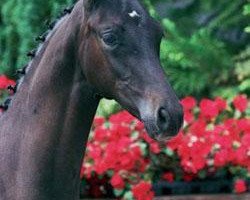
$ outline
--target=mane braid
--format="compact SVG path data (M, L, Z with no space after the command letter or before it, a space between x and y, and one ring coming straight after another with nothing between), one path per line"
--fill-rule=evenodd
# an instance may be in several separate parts
M38 47L32 50L27 53L27 56L31 58L31 59L28 64L25 65L21 68L17 70L15 75L19 76L18 77L17 81L16 79L16 84L15 86L9 85L7 88L11 96L6 99L4 103L0 105L0 109L3 111L6 111L9 107L11 103L12 99L17 91L22 82L24 77L28 71L31 65L33 60L39 52L43 46L43 43L49 39L51 35L51 34L57 26L65 16L71 13L75 5L75 4L72 5L63 9L63 11L61 11L58 17L53 21L49 23L47 23L48 29L47 31L35 38L35 41L40 42L38 45Z

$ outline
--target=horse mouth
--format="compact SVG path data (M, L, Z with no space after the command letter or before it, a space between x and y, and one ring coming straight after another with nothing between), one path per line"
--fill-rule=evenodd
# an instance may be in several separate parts
M176 136L179 130L177 127L173 126L169 126L167 130L161 130L157 124L151 121L146 121L144 120L143 122L146 130L149 136L153 139L159 142L167 142L171 140L172 138Z
M158 142L162 143L163 141L164 143L170 141L173 137L174 139L174 136L170 136L168 133L154 132L153 133L148 131L147 132L150 137Z
M157 135L153 138L157 141L160 142L168 142L175 136L170 136Z

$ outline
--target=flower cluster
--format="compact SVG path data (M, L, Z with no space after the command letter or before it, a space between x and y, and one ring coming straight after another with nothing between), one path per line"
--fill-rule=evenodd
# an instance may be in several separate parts
M149 167L149 160L146 154L146 145L145 138L150 143L153 151L160 151L160 149L156 147L157 143L150 139L146 134L142 123L125 111L121 112L111 116L108 121L101 117L96 117L93 124L93 134L89 141L84 163L83 164L81 176L90 179L93 174L97 174L99 176L103 176L107 175L110 176L110 182L115 191L118 196L124 195L129 197L133 196L138 199L149 199L154 194L151 190L151 184L147 181L142 182L140 181L150 179L144 176L146 171ZM145 194L147 194L145 198L137 198L138 197Z
M220 98L216 98L215 101L204 99L200 102L197 113L196 102L192 97L187 97L181 101L184 108L185 125L183 130L179 133L177 137L170 141L167 146L172 150L177 152L178 155L181 159L181 165L185 172L195 174L206 167L212 167L217 168L225 166L229 164L242 166L250 169L250 119L243 116L243 119L240 112L238 117L231 118L227 113L229 108L226 101ZM247 108L247 97L240 95L233 100L233 104L236 110L243 113ZM219 118L223 116L223 121Z
M92 176L108 177L113 188L115 195L124 199L152 199L154 194L151 188L150 180L156 181L160 179L170 182L178 180L187 181L216 177L218 172L225 171L225 173L235 178L235 185L234 192L239 193L247 191L247 186L245 180L249 177L250 171L250 123L248 101L247 97L243 95L239 95L229 102L219 97L213 100L209 99L202 99L199 104L193 97L187 97L181 100L184 110L184 124L183 128L176 137L161 146L147 135L142 123L125 111L113 115L107 120L101 117L95 117L93 128L93 133L89 141L84 163L82 169L81 177L91 181Z
M226 101L219 97L214 100L202 99L198 106L195 99L191 97L184 98L181 102L183 106L185 123L183 128L178 135L167 144L168 149L175 152L180 159L180 163L183 173L183 177L184 181L188 177L189 181L205 174L205 177L214 175L218 171L222 169L227 170L232 174L236 176L239 175L245 178L249 175L250 169L250 118L247 116L246 111L248 107L248 101L245 95L239 95L233 99L232 103L228 104ZM237 188L235 191L238 192Z

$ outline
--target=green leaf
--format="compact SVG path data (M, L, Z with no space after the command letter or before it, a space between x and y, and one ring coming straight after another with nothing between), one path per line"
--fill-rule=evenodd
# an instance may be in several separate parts
M114 174L115 173L111 170L109 170L105 172L109 177L112 177Z
M174 151L173 151L169 148L165 148L163 151L165 154L171 157L174 156Z
M239 88L242 93L243 92L247 90L250 90L250 78L245 80L239 85Z
M123 197L124 200L134 200L134 199L133 195L131 191L127 191L127 193L126 191Z
M244 28L245 32L250 33L250 26L246 27L245 30Z
M122 190L114 189L114 193L116 197L119 197L123 194L124 190Z
M207 174L206 170L202 170L198 173L198 177L201 179L205 179L207 175Z
M134 140L138 138L140 133L138 131L134 131L131 136L131 140L132 139Z
M139 142L141 143L138 143L139 146L144 156L145 155L147 154L147 144L145 143Z
M250 4L246 4L248 5L245 5L243 9L244 9L243 12L244 15L249 15L250 13Z

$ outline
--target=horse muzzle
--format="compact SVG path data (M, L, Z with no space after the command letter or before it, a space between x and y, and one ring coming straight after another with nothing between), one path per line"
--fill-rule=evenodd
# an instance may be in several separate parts
M182 126L183 122L183 112L182 107L178 102L178 104L170 108L166 107L168 106L163 106L158 108L151 112L151 116L148 111L148 113L141 112L141 118L150 137L158 141L165 141L169 140L173 137L176 136Z

